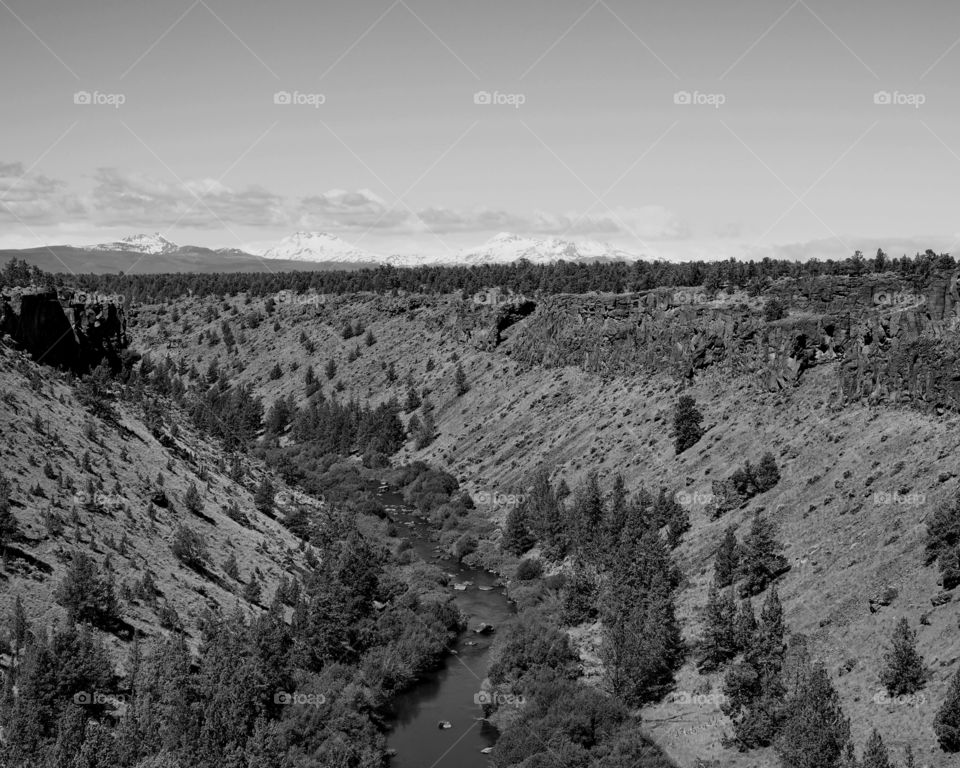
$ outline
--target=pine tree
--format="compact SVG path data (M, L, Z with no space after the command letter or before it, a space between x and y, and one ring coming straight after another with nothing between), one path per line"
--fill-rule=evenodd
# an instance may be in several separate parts
M259 581L255 575L252 575L248 581L244 586L242 595L245 600L253 604L257 605L260 603L262 592L261 586Z
M372 331L372 329L368 329L366 333L364 341L366 346L368 347L372 346L376 343L376 339Z
M825 669L818 664L810 673L795 696L785 706L783 723L776 741L776 748L785 768L840 768L844 761L850 739L849 721L844 714L838 696Z
M938 739L940 747L943 751L953 753L960 752L960 670L953 677L946 698L935 716L933 727Z
M234 552L231 552L224 564L224 572L233 580L238 581L240 577L239 566Z
M738 544L735 532L735 525L727 527L722 541L716 555L714 566L714 578L719 588L724 588L733 584L739 569L739 559Z
M916 633L910 628L908 620L902 616L894 628L891 640L891 646L884 657L885 666L880 675L881 682L891 696L912 694L924 686L926 673L923 661L916 649Z
M862 759L858 768L895 768L891 762L888 751L880 735L876 729L873 730L865 745Z
M17 657L21 649L23 649L31 630L30 624L27 618L23 603L19 595L15 599L14 605L8 618L7 626L9 627L8 634L8 639L13 656Z
M420 396L414 386L410 386L407 392L405 406L405 410L407 413L411 413L420 407L422 401Z
M426 447L432 443L436 437L436 428L433 416L432 411L424 408L424 414L417 431L414 436L416 449L420 450Z
M327 362L325 366L325 375L328 380L332 380L336 377L337 373L337 366L336 361L331 357Z
M785 651L782 607L774 587L768 594L761 612L760 621L751 643L745 649L743 662L730 668L724 681L724 692L727 697L723 709L733 723L736 741L743 749L769 745L774 739L781 719L785 692L782 676Z
M386 374L388 383L392 385L397 381L397 375L394 362L390 361L388 365Z
M584 482L578 487L571 510L571 529L577 532L575 544L580 547L586 556L596 563L596 556L601 553L604 515L604 500L596 471L591 471Z
M257 488L254 495L254 503L257 509L262 513L268 516L272 515L274 510L275 496L275 489L269 477L265 476L260 483Z
M759 464L753 471L753 483L758 493L763 493L773 488L780 481L780 472L773 454L768 452L763 455Z
M735 619L735 639L738 651L744 651L751 647L754 641L758 628L757 622L751 599L747 598L741 601L740 606Z
M462 364L458 363L455 372L455 390L458 397L467 393L470 388L463 369Z
M741 596L752 596L760 593L777 577L789 568L786 558L780 553L782 546L776 538L776 532L773 524L757 513L753 519L750 530L740 549L740 567L739 574L743 581L740 588Z
M704 636L701 642L702 655L699 667L705 671L715 670L737 653L736 624L736 606L731 589L721 593L715 581L710 584L704 619Z
M17 522L12 510L12 505L10 500L11 490L11 485L9 480L0 472L0 555L2 553L7 544L14 539L18 532L18 527Z
M199 514L203 508L203 503L195 483L191 482L184 496L183 502L186 509L193 514Z
M535 540L530 531L527 520L527 510L525 502L512 507L507 516L501 545L503 550L517 556L522 556L534 546Z
M618 473L614 478L613 488L607 500L605 507L603 526L603 550L607 555L612 556L618 545L628 517L627 493L622 475Z
M697 408L695 400L687 394L679 398L674 415L673 428L673 436L676 454L680 454L698 442L703 433L701 425L703 417Z

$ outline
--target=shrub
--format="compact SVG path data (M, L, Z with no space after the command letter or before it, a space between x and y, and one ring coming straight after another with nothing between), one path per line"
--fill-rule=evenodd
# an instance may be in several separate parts
M540 578L543 573L543 566L541 561L536 558L527 558L520 561L516 570L516 578L521 581L528 581Z
M171 548L175 557L185 565L196 570L202 570L208 557L206 543L203 535L184 525L179 525L175 531Z
M685 394L679 398L675 411L673 425L673 437L675 445L675 450L678 455L686 450L699 441L703 433L701 425L703 417L697 408L695 399Z

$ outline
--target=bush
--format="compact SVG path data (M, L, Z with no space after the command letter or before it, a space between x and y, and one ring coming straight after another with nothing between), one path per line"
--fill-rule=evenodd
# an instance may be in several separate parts
M196 570L202 570L208 557L205 538L199 533L184 525L179 525L175 531L171 548L175 557L185 565Z
M54 595L56 602L66 609L69 622L74 623L90 623L96 626L102 626L111 622L119 617L119 607L116 599L112 575L108 571L102 576L98 575L98 566L90 556L82 552L75 552L65 575L57 587Z
M534 558L528 558L520 561L516 570L516 578L521 581L529 581L540 578L543 573L543 566L541 560Z
M684 395L679 398L675 411L673 426L673 435L675 446L675 450L678 455L686 450L699 441L703 433L701 425L703 417L697 408L694 398Z

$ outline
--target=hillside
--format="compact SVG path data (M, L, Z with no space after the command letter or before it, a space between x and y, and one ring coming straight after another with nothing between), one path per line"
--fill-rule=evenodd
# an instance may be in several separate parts
M775 518L792 569L778 582L790 630L806 634L833 676L859 745L876 726L895 753L912 742L922 764L949 765L929 727L960 657L955 603L937 605L937 569L923 566L924 520L957 492L956 281L948 274L931 280L922 306L892 307L877 295L906 290L892 279L824 278L818 286L778 285L766 296L690 304L652 292L638 304L626 296L624 306L646 307L630 321L587 309L613 302L602 297L558 297L524 306L491 307L450 297L355 295L279 303L269 318L261 300L237 297L208 321L187 301L143 309L134 335L144 347L203 365L216 353L270 402L281 394L302 397L304 367L310 362L328 392L323 366L332 358L346 386L342 396L379 401L393 395L403 400L407 375L433 399L439 437L422 452L409 443L397 458L425 458L451 470L480 499L521 490L536 466L545 465L572 487L592 468L606 485L620 471L630 486L690 493L692 525L677 553L687 580L677 603L685 638L697 638L714 553L727 524L736 523L742 535L755 509L765 510ZM682 766L707 757L724 764L766 765L772 757L762 752L740 755L718 746L725 725L718 707L662 704L643 710L652 734ZM896 618L908 617L932 674L921 706L874 702L880 660ZM773 451L783 474L776 488L715 521L707 508L712 481L726 477L746 459ZM706 433L695 448L675 458L668 433L672 410L680 391L693 395L706 416ZM234 356L196 341L202 332L259 312L264 319L256 328L244 327ZM781 320L765 321L760 312L771 294L786 300L790 312ZM699 692L706 685L689 662L678 676L680 689ZM361 338L343 339L342 327L357 320L377 338L369 348ZM463 365L471 391L455 398L452 379L457 360ZM502 522L507 506L484 507L489 517ZM159 320L174 341L158 343ZM582 628L586 660L594 634ZM275 362L282 368L279 379L269 378ZM397 380L387 381L391 363Z

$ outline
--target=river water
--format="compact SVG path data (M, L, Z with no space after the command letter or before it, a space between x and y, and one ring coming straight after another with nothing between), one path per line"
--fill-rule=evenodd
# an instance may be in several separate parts
M482 709L476 698L490 662L489 651L495 635L474 633L481 622L499 629L515 613L497 576L484 571L465 567L453 558L438 558L432 529L411 510L403 506L400 496L387 493L380 496L400 535L409 541L422 559L435 564L451 575L450 589L461 612L468 617L467 627L451 646L453 652L445 657L440 668L424 675L418 683L393 701L387 747L397 751L391 762L392 768L488 768L490 757L481 751L494 745L498 736L497 730L482 719ZM468 584L464 590L453 589L454 584ZM450 728L440 728L440 722L450 722Z

